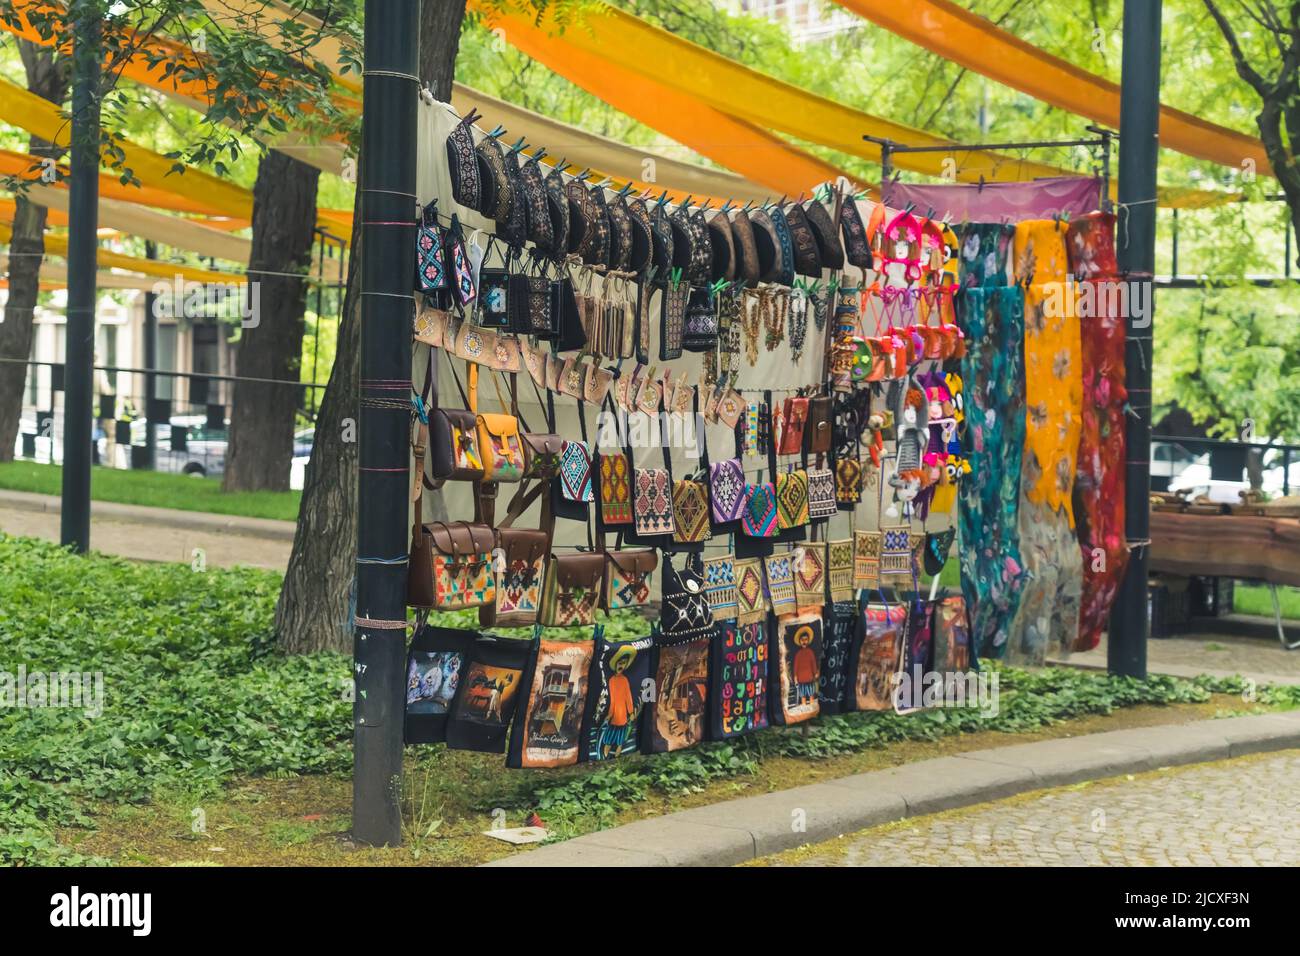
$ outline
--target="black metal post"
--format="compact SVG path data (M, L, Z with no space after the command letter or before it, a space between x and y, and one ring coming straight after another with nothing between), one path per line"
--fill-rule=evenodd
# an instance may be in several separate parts
M361 254L358 538L356 592L353 818L352 834L355 841L373 845L398 845L401 841L400 792L402 763L409 480L409 408L391 407L392 392L383 385L410 379L414 278L412 266L415 242L419 22L420 0L367 0L365 7L363 119L359 177L361 223L359 247L352 254Z
M1110 621L1108 648L1108 670L1113 674L1145 678L1147 670L1148 611L1149 515L1151 403L1155 241L1162 3L1158 0L1124 0L1119 173L1120 220L1118 250L1119 267L1129 284L1126 356L1126 381L1131 414L1126 416L1126 537L1132 550ZM1149 308L1145 317L1133 306L1140 297ZM1134 282L1145 284L1145 296L1133 295Z
M67 301L61 521L61 543L82 554L89 549L90 525L90 489L94 411L92 407L95 315L97 292L97 224L100 126L101 12L99 0L78 0L69 8L75 25L72 92Z
M156 467L156 440L155 427L152 417L157 394L157 378L156 373L158 356L157 347L158 331L157 294L151 291L144 295L145 316L144 337L144 365L147 370L145 380L144 414L146 425L146 469L153 471ZM157 259L157 245L151 240L145 240L145 255L149 260Z

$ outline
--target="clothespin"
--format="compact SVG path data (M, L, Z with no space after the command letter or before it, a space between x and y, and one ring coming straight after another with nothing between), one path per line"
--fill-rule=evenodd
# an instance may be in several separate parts
M679 285L682 277L683 267L674 267L670 273L670 280L674 292Z
M499 124L494 130L487 134L489 138L495 139L501 136L507 129L503 126Z
M525 147L525 139L522 135L516 143L511 146L508 150L513 154L517 154Z
M631 191L633 184L630 180L619 190L617 194L620 198L625 196Z
M684 208L689 209L691 202L693 198L693 194L687 196L685 200L678 205Z
M558 163L554 164L554 168L563 172L567 169L567 157L561 159Z
M747 201L741 212L746 214L753 206L754 202L752 199Z
M536 152L532 154L532 158L536 160L540 163L543 158L548 154L545 148L541 148Z
M725 215L729 212L733 205L732 201L729 197L725 202L720 208L719 212Z
M661 206L668 201L668 190L665 190L659 194L659 198L655 200L655 206Z
M584 168L575 178L581 182L586 181L589 176L591 175L592 171L590 168Z

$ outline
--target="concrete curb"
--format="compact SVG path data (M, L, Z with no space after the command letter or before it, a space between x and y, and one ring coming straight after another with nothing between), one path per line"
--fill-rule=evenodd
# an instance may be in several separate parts
M1124 730L1021 744L923 761L898 767L668 814L532 850L486 864L490 866L725 866L893 821L968 806L1040 789L1255 753L1300 748L1300 710L1281 713ZM802 831L793 826L802 818Z
M177 510L99 501L91 501L92 520L136 523L212 533L230 534L274 540L293 541L296 523L290 521ZM56 496L0 489L0 508L60 514L62 501Z

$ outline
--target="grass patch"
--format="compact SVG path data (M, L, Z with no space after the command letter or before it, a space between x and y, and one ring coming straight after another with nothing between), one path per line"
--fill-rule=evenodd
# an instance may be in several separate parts
M1238 583L1234 586L1233 609L1236 613L1273 617L1274 611L1270 590L1267 586ZM1300 590L1287 587L1278 587L1278 597L1283 619L1300 620Z
M220 478L195 477L159 472L92 467L91 494L93 500L202 512L293 521L297 518L301 493L297 491L273 492L222 492ZM52 495L61 494L61 466L20 461L0 463L0 488Z
M1300 688L1263 688L1248 705L1240 695L1246 686L1235 680L1122 679L1085 671L1000 669L999 715L982 719L976 711L937 711L906 717L883 714L849 714L673 754L545 771L507 771L502 758L429 746L408 749L403 794L408 846L395 850L358 849L347 843L351 723L348 658L333 654L286 658L274 652L272 622L280 575L248 568L193 573L187 565L137 564L98 555L76 557L46 542L0 536L0 672L67 671L103 674L104 706L100 716L75 708L0 708L0 864L212 862L223 863L468 863L515 851L481 834L501 810L512 827L536 811L559 838L670 810L966 748L995 745L1000 738L1078 733L1120 710L1175 720L1242 709L1300 705ZM648 621L628 613L608 622L609 636L647 633ZM439 616L441 623L469 626L473 611Z

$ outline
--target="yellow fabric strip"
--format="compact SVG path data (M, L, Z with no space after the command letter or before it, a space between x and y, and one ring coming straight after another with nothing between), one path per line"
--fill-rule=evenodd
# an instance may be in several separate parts
M559 35L549 14L538 23L527 17L492 13L481 0L469 0L472 7L486 14L488 25L503 28L506 40L538 59L533 49L548 50L554 63L543 60L563 76L571 73L564 58L576 50L622 68L602 85L615 94L623 71L633 72L738 119L878 163L880 148L860 138L866 134L914 146L948 146L949 140L842 105L735 62L602 2L585 12L581 21ZM957 179L1016 181L1049 176L1078 175L1057 167L982 151L955 154ZM939 177L950 171L944 153L898 154L894 161L899 167ZM726 133L715 131L710 134L715 141L726 142ZM702 152L708 153L703 144L687 143Z
M1120 86L1048 53L997 27L990 21L947 0L836 0L841 6L903 38L950 61L1049 104L1114 128L1119 128ZM1191 156L1239 169L1246 160L1253 161L1260 172L1272 170L1262 144L1257 138L1212 123L1196 116L1162 104L1160 112L1160 145Z
M101 268L116 268L170 280L178 275L184 280L208 283L245 284L244 273L219 272L178 264L115 253L101 248L97 250L97 262ZM44 238L46 254L66 257L68 240L65 235L47 232ZM8 244L13 236L10 224L0 222L0 243Z

